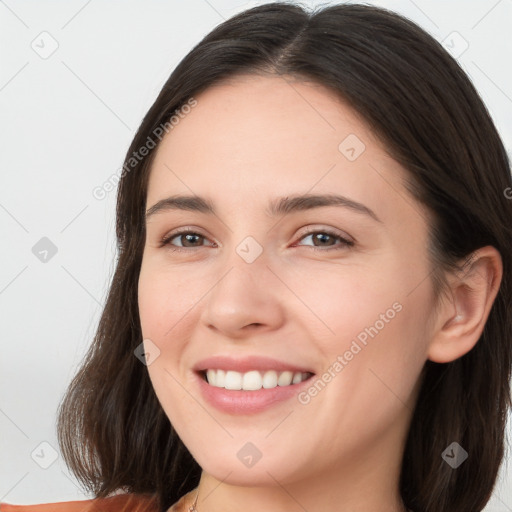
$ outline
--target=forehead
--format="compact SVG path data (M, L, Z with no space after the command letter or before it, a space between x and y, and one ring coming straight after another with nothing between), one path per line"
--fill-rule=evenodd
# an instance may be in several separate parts
M158 146L149 181L147 206L172 193L197 194L213 198L222 196L223 203L227 199L241 209L261 194L281 196L291 193L322 192L335 192L350 195L356 200L364 198L382 211L391 206L396 197L389 198L389 206L383 199L383 179L388 181L389 195L396 195L392 188L400 189L405 172L387 153L384 147L357 113L330 90L319 84L275 76L242 75L211 87L195 97L198 104L183 116Z
M229 149L230 154L236 154L237 145L253 148L263 143L268 152L281 146L285 149L292 148L297 152L310 153L313 145L318 146L323 142L323 150L329 146L336 150L344 135L353 134L385 151L358 113L332 91L317 83L300 81L291 77L251 75L239 75L211 87L196 97L197 105L179 123L173 130L174 145L178 145L193 132L200 134L203 144L211 144L208 149Z

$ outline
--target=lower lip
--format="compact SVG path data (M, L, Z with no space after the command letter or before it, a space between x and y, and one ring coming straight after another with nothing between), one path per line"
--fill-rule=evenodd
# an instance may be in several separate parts
M260 412L285 401L297 395L302 388L310 385L311 377L300 383L283 386L278 386L274 388L246 391L242 390L230 390L223 388L209 385L199 373L195 374L199 382L199 388L205 400L218 409L229 414L248 414Z

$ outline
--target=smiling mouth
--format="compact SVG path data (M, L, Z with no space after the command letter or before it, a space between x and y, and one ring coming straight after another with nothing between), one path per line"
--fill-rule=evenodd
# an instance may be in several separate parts
M271 389L279 387L286 387L301 383L311 378L314 374L310 372L301 372L268 370L266 371L253 370L245 372L239 372L230 370L214 369L209 369L198 372L201 376L210 386L232 390L256 391L262 389Z

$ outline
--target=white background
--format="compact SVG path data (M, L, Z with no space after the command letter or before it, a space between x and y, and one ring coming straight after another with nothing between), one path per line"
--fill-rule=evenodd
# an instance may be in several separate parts
M96 329L115 260L115 190L102 200L95 199L91 193L121 167L123 158L138 125L172 70L191 48L215 26L240 10L265 2L247 2L243 0L119 1L78 0L46 2L38 1L0 0L0 141L0 219L1 237L0 300L2 357L0 363L0 501L25 504L89 498L78 487L59 456L55 430L56 408ZM512 0L431 1L421 0L383 0L373 3L396 10L414 20L440 41L451 35L456 52L470 45L458 58L488 106L510 154L512 145ZM512 511L512 469L504 467L500 482L486 512ZM32 248L42 237L50 238L58 252L44 264L32 253ZM58 459L46 469L39 467L30 454L45 454L37 460L49 462L54 447ZM31 46L43 48L58 44L56 51L44 60ZM314 6L321 2L302 2Z

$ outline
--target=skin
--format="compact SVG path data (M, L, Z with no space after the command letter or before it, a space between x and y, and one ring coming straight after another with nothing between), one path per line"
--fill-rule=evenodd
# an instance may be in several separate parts
M156 393L175 430L203 469L197 506L198 512L326 510L345 512L404 511L398 488L401 459L425 361L449 362L468 352L478 340L499 286L502 271L500 255L492 246L480 249L463 273L449 275L450 293L436 312L426 248L429 213L407 193L402 181L408 172L392 159L358 114L321 85L272 76L242 75L206 90L196 97L198 104L166 136L157 149L148 184L147 209L161 199L176 194L194 194L211 199L218 215L172 210L150 216L139 282L139 308L143 336L157 346L161 353L147 368ZM264 355L306 366L320 376L351 347L351 342L397 302L402 308L306 405L293 398L257 414L235 415L221 412L202 399L191 367L201 359L213 355ZM347 208L327 206L271 218L265 211L269 199L303 193L340 193L371 208L382 222ZM352 162L337 147L351 133L364 142L365 150ZM235 250L250 235L264 248L262 254L249 264ZM241 463L236 453L249 441L261 451L261 459L250 468ZM353 247L343 246L338 238L316 241L303 230L308 227L318 232L328 229L355 242ZM161 238L187 226L202 236L188 242L184 236L172 238L172 245L160 247ZM189 252L172 252L173 246Z

